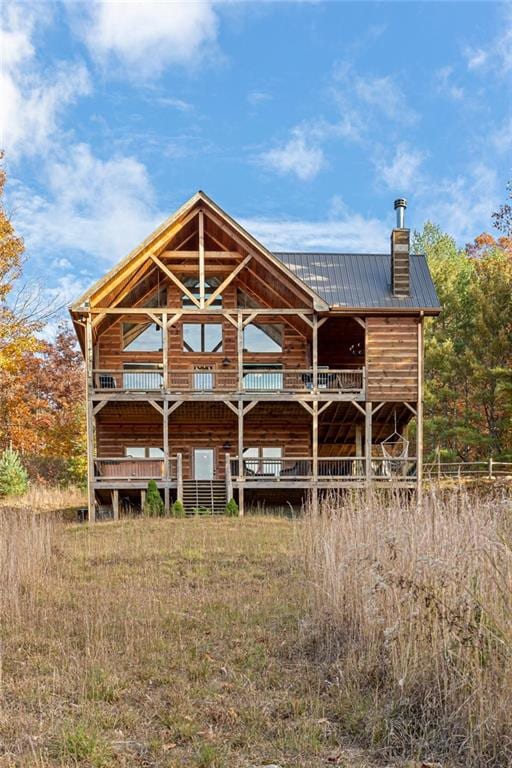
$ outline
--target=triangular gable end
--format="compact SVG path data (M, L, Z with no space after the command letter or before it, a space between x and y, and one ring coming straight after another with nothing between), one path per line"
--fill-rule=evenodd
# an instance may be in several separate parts
M308 296L314 307L321 310L328 309L328 304L279 260L204 193L199 191L171 216L135 249L79 298L70 308L72 316L89 307L99 307L108 295L120 285L127 286L143 276L148 264L154 264L153 259L165 250L168 243L203 209L207 216L221 227L227 229L230 237L249 253L256 254L268 261L274 272L280 273L298 288L302 294Z

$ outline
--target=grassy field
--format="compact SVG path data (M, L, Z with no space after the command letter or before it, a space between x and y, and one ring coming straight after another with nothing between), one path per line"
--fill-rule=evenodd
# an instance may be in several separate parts
M35 518L14 512L0 519L3 534L0 555L2 587L2 691L0 719L0 767L88 766L234 768L275 764L285 767L336 765L349 767L367 764L356 750L341 749L335 703L322 672L308 652L303 630L305 587L299 551L299 522L273 518L162 520L140 520L85 526L59 526L46 516Z

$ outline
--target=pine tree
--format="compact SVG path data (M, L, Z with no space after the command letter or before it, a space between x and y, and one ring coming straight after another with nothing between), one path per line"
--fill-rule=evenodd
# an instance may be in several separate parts
M164 511L164 503L162 499L155 480L150 480L148 484L144 506L144 514L151 517L155 517L163 515Z
M4 495L19 496L26 492L28 485L28 478L27 473L22 464L19 454L11 448L7 448L3 453L0 459L0 495Z

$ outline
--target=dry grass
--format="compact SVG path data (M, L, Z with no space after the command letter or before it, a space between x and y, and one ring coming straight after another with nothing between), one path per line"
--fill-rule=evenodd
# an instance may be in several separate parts
M28 509L43 512L50 512L64 510L79 506L87 506L87 494L85 490L76 486L59 487L40 484L31 484L26 494L20 497L7 497L0 500L0 507L22 509Z
M397 498L385 503L375 498L369 504L356 497L328 501L318 517L310 516L303 528L306 564L311 586L311 624L317 653L330 663L331 678L337 690L339 723L357 740L386 754L447 760L466 766L510 766L512 757L512 502L503 492L485 500L461 491L441 499L430 495L421 511Z
M296 532L301 523L275 518L156 520L131 520L92 526L69 526L15 513L0 519L1 533L9 538L2 555L2 576L8 572L2 627L2 680L0 718L0 768L137 768L247 768L275 763L285 768L317 768L322 765L361 766L364 762L354 753L341 749L331 689L326 689L320 666L303 652L301 622L304 615L304 586Z

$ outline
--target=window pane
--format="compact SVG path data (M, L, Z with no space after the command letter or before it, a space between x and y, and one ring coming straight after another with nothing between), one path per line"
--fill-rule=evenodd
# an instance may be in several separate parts
M251 323L244 329L244 350L251 352L281 352L282 348L283 326L278 324L262 324L258 325Z
M162 328L152 323L123 323L123 351L161 351L163 342L162 339Z
M125 447L125 454L127 457L138 458L145 458L145 447L141 446L137 446L133 447Z
M263 453L262 455L265 457L280 458L282 455L282 448L280 447L263 447L262 451Z
M221 350L222 346L222 324L217 324L211 323L209 324L204 324L204 351L209 352L216 352Z
M195 323L185 323L183 326L183 333L184 351L202 351L201 346L201 324Z
M164 453L162 448L156 447L149 447L148 452L150 458L162 458L164 457Z

